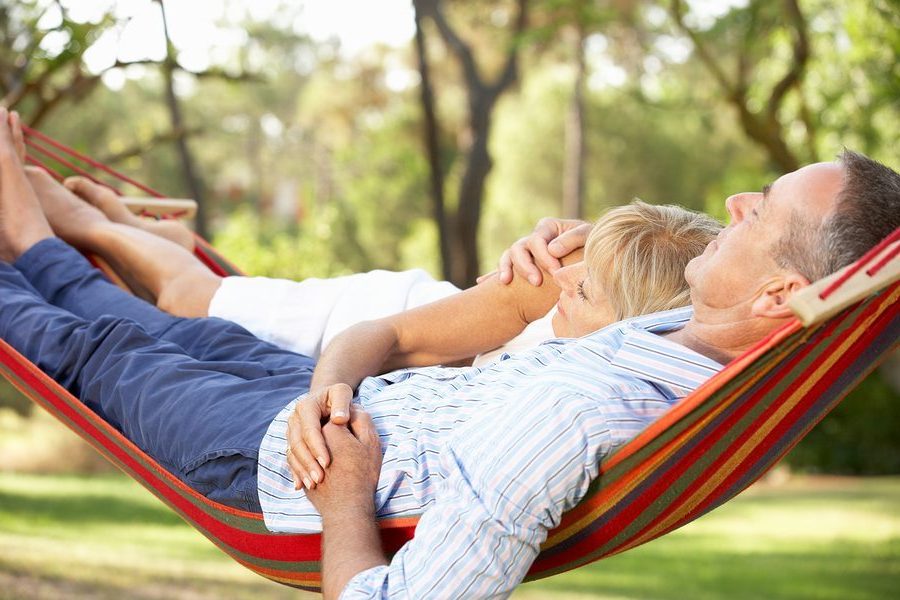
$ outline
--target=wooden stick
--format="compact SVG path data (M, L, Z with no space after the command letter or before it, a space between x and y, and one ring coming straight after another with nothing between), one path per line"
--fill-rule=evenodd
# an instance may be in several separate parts
M145 197L134 197L124 196L119 198L131 212L138 215L142 214L156 216L176 216L180 218L192 218L196 213L197 209L197 205L196 201L189 199L159 198Z

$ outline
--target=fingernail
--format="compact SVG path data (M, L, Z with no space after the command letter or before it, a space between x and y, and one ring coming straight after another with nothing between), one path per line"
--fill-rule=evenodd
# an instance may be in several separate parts
M333 417L338 418L343 418L347 416L346 412L342 410L338 410L333 412Z
M321 474L317 471L313 471L312 470L311 475L313 479L316 483L320 483L321 481Z
M537 275L532 275L528 277L528 281L533 285L535 286L539 285L540 282Z
M307 489L311 489L312 487L312 483L309 478L305 477L304 477L303 481Z
M325 469L327 465L326 464L325 458L321 456L320 456L316 458L317 461L323 469Z

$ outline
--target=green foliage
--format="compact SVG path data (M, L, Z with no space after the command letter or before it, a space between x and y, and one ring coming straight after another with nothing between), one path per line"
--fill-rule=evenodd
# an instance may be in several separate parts
M331 210L326 211L295 229L288 230L273 223L263 221L252 211L244 209L233 215L213 239L218 250L235 262L243 271L251 275L265 276L300 280L309 277L328 277L350 273L354 270L336 260L333 246L343 243L334 233L335 212Z
M841 404L802 440L786 459L793 468L804 471L827 473L878 475L900 473L900 394L889 386L880 373L876 372L865 380L843 400Z

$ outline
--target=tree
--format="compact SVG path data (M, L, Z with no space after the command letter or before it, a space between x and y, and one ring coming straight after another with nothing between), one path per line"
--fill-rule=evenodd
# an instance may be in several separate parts
M203 183L195 167L195 163L185 135L176 135L174 141L181 161L185 182L193 198L197 204L197 211L195 221L195 227L198 235L205 238L209 236L208 232L206 203L204 199ZM165 39L166 55L161 66L165 85L165 91L166 103L170 114L171 128L173 132L181 132L185 131L184 119L179 101L175 91L174 74L178 66L175 54L175 50L170 38L163 0L156 0L160 7Z
M76 102L88 96L96 87L107 70L136 63L117 61L99 73L90 73L84 61L84 55L98 37L115 24L111 14L106 14L96 23L81 23L70 19L64 3L47 4L34 1L0 4L0 104L19 111L26 122L37 127L66 102ZM51 24L45 27L37 26L41 20Z
M783 0L781 12L773 12L773 4L754 0L744 9L733 12L731 19L723 19L718 26L704 33L690 26L685 19L685 9L683 0L670 0L669 12L677 28L691 40L698 58L707 69L719 87L725 100L736 109L742 129L748 137L766 151L772 163L782 172L795 171L803 162L816 160L815 129L803 95L802 85L810 57L806 18L796 0ZM755 91L764 97L761 108L754 108L751 87L755 79L756 60L769 54L759 50L760 44L770 44L775 37L772 32L779 29L786 31L793 39L790 59L782 75L764 93L760 88ZM798 95L800 108L799 112L805 126L806 143L805 160L801 159L786 139L786 126L781 113L787 94L792 91ZM712 36L723 37L722 29L730 25L735 28L739 39L738 56L733 69L726 68L709 41Z
M528 21L528 0L517 0L511 40L499 73L493 80L486 80L476 62L472 46L463 40L448 20L441 0L414 0L418 30L416 43L424 45L422 21L426 17L434 23L445 45L457 61L462 72L467 98L466 140L464 144L465 164L459 188L456 212L452 217L445 214L439 222L441 239L448 238L449 242L442 242L445 277L462 288L473 283L480 270L477 237L484 196L484 185L492 166L492 160L487 146L491 128L492 113L498 99L517 80L521 40ZM442 188L441 178L432 175L435 206L443 206L443 194L435 194L436 184ZM428 150L432 170L441 168L438 154ZM428 139L437 140L437 125L434 119L429 132L426 126ZM426 104L428 98L423 90L423 109L434 115L433 104ZM423 82L428 74L427 59L423 56L420 60L420 74L425 64Z

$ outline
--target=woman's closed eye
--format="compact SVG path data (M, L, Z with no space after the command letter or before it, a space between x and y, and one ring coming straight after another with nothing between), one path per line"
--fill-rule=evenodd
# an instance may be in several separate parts
M583 280L578 283L577 288L577 292L579 296L582 300L586 301L588 300L586 295L584 291L584 287L585 281Z

